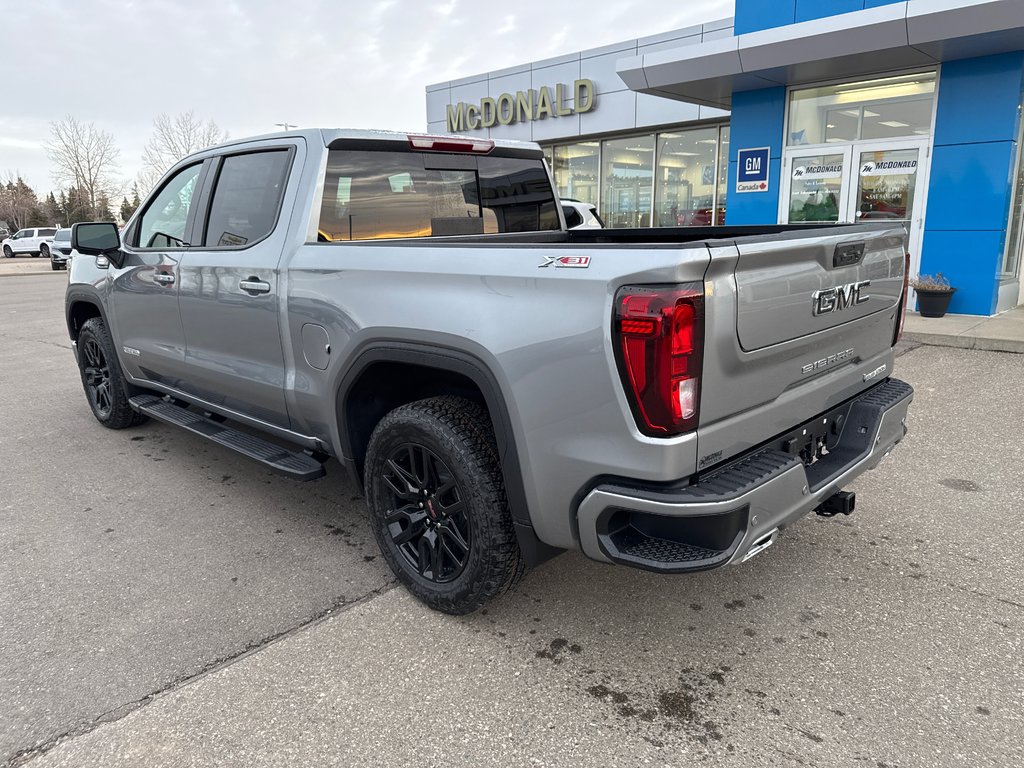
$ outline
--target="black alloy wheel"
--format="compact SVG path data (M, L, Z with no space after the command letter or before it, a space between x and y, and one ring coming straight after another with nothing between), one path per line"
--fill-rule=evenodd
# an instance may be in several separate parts
M13 258L14 254L10 246L5 245L3 248L4 257L9 258Z
M84 386L91 405L99 417L109 417L113 407L111 392L110 368L105 355L96 337L88 336L80 346L80 353L83 359L82 372Z
M510 514L499 456L488 411L478 402L455 396L441 396L401 405L384 416L373 430L365 455L364 483L371 528L386 562L409 592L435 610L455 615L470 613L510 589L520 580L526 571Z
M131 388L126 381L115 352L113 341L102 319L96 316L83 323L77 337L77 356L84 390L92 412L101 425L113 429L122 429L146 422L146 417L132 409L129 400Z
M406 443L391 451L383 467L382 477L389 497L384 522L393 543L403 558L423 579L440 584L447 583L458 577L465 568L472 543L472 531L463 492L451 471L437 455L423 445Z

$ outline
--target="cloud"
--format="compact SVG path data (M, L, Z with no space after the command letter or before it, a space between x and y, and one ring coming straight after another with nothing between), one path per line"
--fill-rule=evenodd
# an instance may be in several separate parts
M275 123L287 122L304 126L375 128L420 131L426 129L425 88L428 84L464 77L731 15L730 0L695 0L675 5L668 14L663 0L618 0L615 5L596 9L592 0L568 0L558 6L559 25L552 24L552 4L538 0L518 0L513 14L483 2L388 0L360 4L327 0L290 0L285 6L271 0L251 0L215 3L204 0L94 0L88 3L36 0L12 5L5 24L8 29L46 29L46 56L39 56L38 42L30 35L7 34L0 62L0 80L27 98L8 100L0 124L0 168L20 168L40 194L50 190L50 170L40 145L49 138L48 123L69 114L113 133L121 149L121 172L128 178L136 172L156 114L192 110L203 119L212 119L236 138L275 130Z

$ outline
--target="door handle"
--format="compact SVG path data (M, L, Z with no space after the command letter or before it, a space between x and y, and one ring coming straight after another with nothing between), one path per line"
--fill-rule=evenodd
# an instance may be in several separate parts
M165 285L169 285L175 283L175 278L173 274L169 273L156 273L154 276L154 281L161 284Z
M239 285L240 289L252 295L256 295L269 293L271 289L270 284L264 281L259 280L257 276L252 276L247 279L240 281Z

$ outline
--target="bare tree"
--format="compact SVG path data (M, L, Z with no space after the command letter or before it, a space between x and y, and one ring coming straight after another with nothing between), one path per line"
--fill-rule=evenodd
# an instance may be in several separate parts
M118 168L119 153L111 133L99 129L92 123L82 123L69 114L62 121L51 123L51 139L45 146L49 158L54 167L53 177L60 184L79 189L85 196L93 216L100 214L100 200L102 195L109 195L116 189L115 174Z
M154 132L143 152L143 167L137 178L137 182L143 191L148 191L173 164L189 154L225 141L228 137L227 132L223 130L212 120L203 123L192 110L178 114L173 118L161 113L154 121Z

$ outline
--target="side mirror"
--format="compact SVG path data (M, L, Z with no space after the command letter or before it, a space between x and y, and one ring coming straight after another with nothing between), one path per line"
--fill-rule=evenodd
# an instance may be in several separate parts
M73 249L84 255L103 256L110 260L115 266L120 267L123 262L123 254L120 249L121 245L120 236L117 226L113 223L87 223L83 222L73 224L71 235L71 245Z

